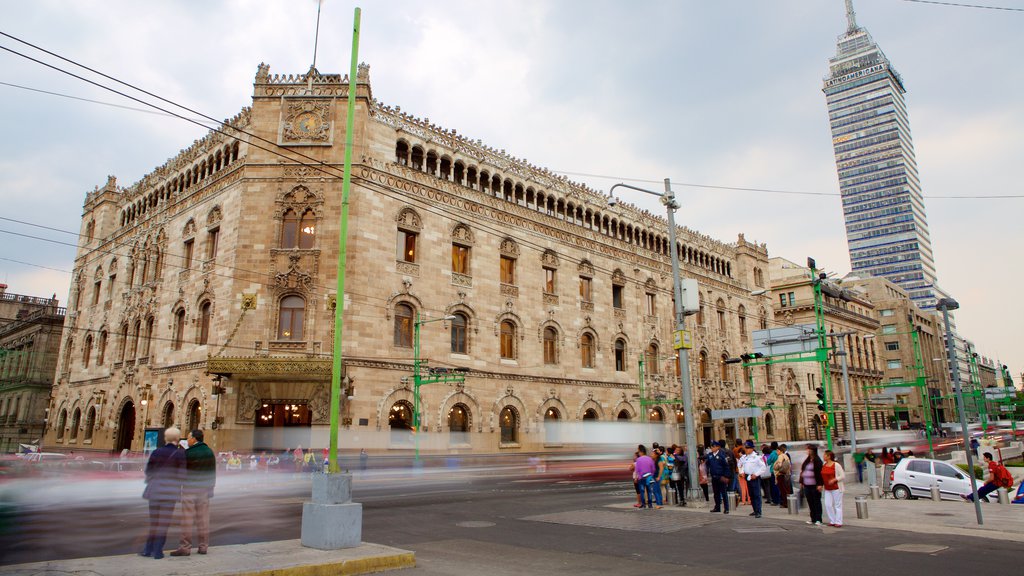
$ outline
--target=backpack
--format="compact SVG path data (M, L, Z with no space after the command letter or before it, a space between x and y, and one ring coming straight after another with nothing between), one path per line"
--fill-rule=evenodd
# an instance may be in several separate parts
M998 464L994 471L994 479L995 483L998 487L1009 488L1013 486L1013 479L1007 468L1003 464Z

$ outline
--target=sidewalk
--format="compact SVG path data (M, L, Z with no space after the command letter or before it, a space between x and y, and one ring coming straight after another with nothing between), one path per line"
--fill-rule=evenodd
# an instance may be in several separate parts
M875 500L868 499L868 519L857 519L854 497L866 494L864 488L856 484L845 490L843 508L843 526L877 528L931 534L950 534L1002 540L1019 541L1024 540L1024 505L1001 505L994 503L982 503L983 525L978 526L973 503L958 501L934 502L928 499L908 500L897 500L890 498ZM806 506L802 506L798 515L789 515L787 510L776 506L764 505L762 518L776 521L805 522L809 517ZM662 510L652 511L638 511L638 513L678 513L709 514L710 506L694 507L665 506ZM750 506L739 506L737 510L731 510L731 515L745 519L752 510ZM633 500L626 503L610 505L615 508L632 508ZM824 530L838 530L824 525Z
M303 547L298 539L228 546L212 547L207 555L193 554L187 557L166 556L160 560L134 555L126 555L75 559L4 566L1 570L6 576L30 576L44 574L87 574L92 576L325 576L365 574L400 568L414 567L416 563L413 552L376 544L363 543L360 547L331 551L324 551Z

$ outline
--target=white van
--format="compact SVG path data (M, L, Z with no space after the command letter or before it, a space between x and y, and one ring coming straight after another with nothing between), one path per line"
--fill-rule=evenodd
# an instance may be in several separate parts
M913 497L931 497L931 489L933 485L938 486L942 499L953 500L959 500L962 495L970 493L971 489L970 481L966 473L943 461L919 458L903 458L890 474L890 484L893 497L897 499L909 499Z

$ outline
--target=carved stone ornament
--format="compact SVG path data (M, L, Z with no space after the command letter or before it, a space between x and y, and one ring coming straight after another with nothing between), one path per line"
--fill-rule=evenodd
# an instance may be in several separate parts
M517 243L512 238L506 238L501 241L500 247L500 251L502 255L515 258L519 256L519 248Z
M782 320L782 324L789 326L793 325L795 321L792 312L787 310L784 314Z
M472 276L459 273L455 272L452 272L452 277L451 283L456 286L459 286L468 288L472 288Z
M261 405L261 400L257 395L254 382L243 382L239 392L237 410L237 421L241 423L253 422L255 418L255 412Z
M313 277L309 274L299 269L300 256L294 254L289 256L289 271L276 274L275 279L276 286L280 289L287 289L291 290L298 289L309 291L313 288Z
M541 261L543 265L549 267L553 268L557 268L559 264L559 260L557 255L554 251L550 250L546 250L541 257Z
M218 206L214 206L210 211L207 216L207 220L206 222L208 227L213 226L221 222L222 218L222 209Z
M581 276L594 277L594 268L592 264L586 260L582 260L578 266L578 270Z
M626 278L624 274L620 269L617 269L613 272L612 279L613 284L620 285L624 285L626 282Z
M402 261L396 261L396 272L403 275L419 277L420 275L419 265L418 264Z
M475 239L472 230L464 224L461 223L456 225L452 231L452 240L464 245L472 245L475 241Z
M401 210L396 217L396 222L399 228L406 230L418 232L422 229L422 222L418 213L411 208L407 207Z
M312 414L312 424L328 424L330 416L330 386L327 384L321 384L316 386L316 390L309 401L308 406Z
M280 144L318 145L330 145L332 141L332 134L331 111L334 99L311 99L285 98L282 113L280 140Z

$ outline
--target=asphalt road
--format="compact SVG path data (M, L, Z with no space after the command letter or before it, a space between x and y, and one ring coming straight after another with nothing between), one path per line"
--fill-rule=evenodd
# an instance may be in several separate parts
M888 573L941 575L983 572L1006 572L1007 567L1019 566L1024 544L983 539L852 528L822 530L796 523L751 518L744 513L728 515L660 510L612 509L606 505L632 501L631 485L606 479L544 478L533 475L483 476L463 472L450 474L398 475L357 479L353 496L364 505L363 540L416 551L418 566L402 574L470 575L573 574L659 575L698 572L705 574L847 574ZM33 501L21 507L12 534L4 535L2 564L129 553L141 548L146 528L146 508L135 487L102 486L109 483L77 483L51 493L72 494L55 502ZM301 502L309 496L309 479L278 477L272 485L236 479L221 485L212 507L212 554L217 545L299 538ZM933 546L932 552L895 551L888 548L905 544ZM175 542L179 530L172 526L168 544ZM75 493L91 495L88 502L74 498Z

